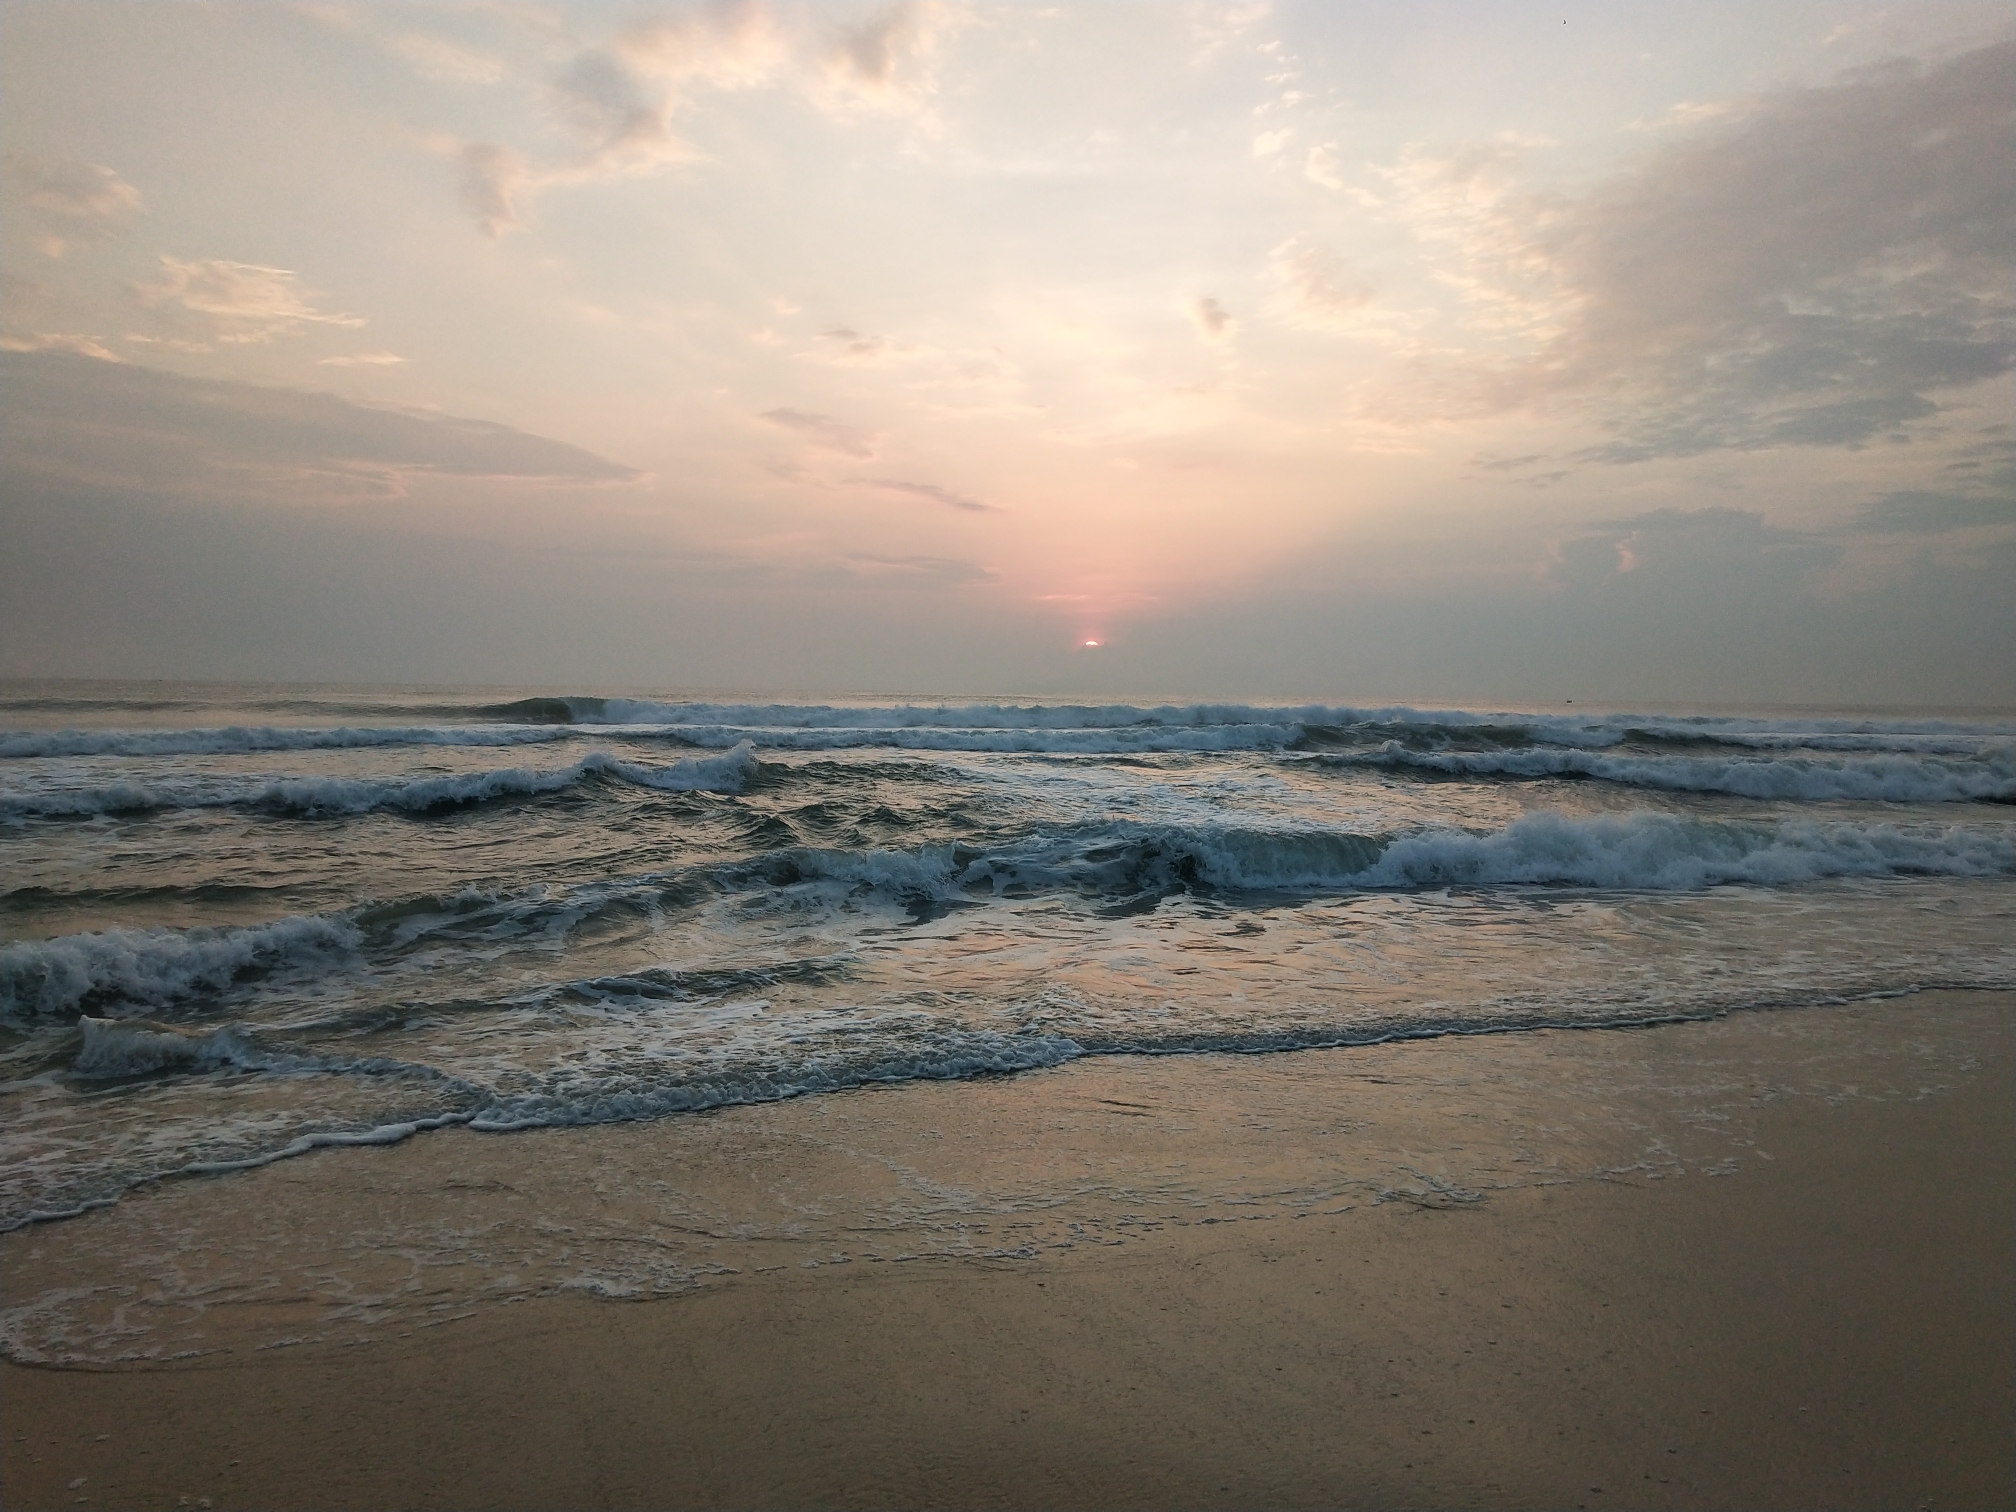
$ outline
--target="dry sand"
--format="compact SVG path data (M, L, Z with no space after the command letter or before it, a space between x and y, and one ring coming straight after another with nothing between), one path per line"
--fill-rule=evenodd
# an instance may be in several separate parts
M2016 1495L2016 996L1925 993L1899 1002L1789 1011L1628 1032L1557 1032L1276 1056L1100 1060L997 1082L910 1086L635 1125L501 1137L450 1133L135 1194L115 1209L0 1239L8 1307L68 1288L69 1301L15 1316L9 1347L98 1365L5 1367L0 1493L7 1507L1291 1506L2002 1507Z

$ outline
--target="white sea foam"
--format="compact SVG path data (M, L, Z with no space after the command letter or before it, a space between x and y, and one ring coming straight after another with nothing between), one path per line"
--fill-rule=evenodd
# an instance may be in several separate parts
M355 926L343 918L307 916L242 928L111 930L0 946L0 1020L19 1024L77 1016L86 1005L101 1004L129 1008L160 1008L226 989L243 974L301 965L327 966L351 953L362 941Z
M597 1065L571 1066L548 1076L538 1091L501 1098L471 1118L470 1127L483 1131L510 1131L536 1127L629 1121L734 1104L765 1102L879 1083L962 1079L985 1074L1004 1074L1061 1065L1086 1053L1076 1041L1059 1034L940 1027L935 1031L850 1046L842 1036L825 1048L807 1047L789 1060L725 1069L720 1074L668 1077L661 1065L640 1076Z
M1890 753L1850 758L1792 754L1773 758L1641 755L1541 747L1496 751L1420 751L1391 740L1369 752L1320 758L1325 764L1425 771L1458 776L1583 777L1651 789L1715 793L1784 801L1860 800L1916 803L2016 798L2016 750L2004 749L1972 760Z

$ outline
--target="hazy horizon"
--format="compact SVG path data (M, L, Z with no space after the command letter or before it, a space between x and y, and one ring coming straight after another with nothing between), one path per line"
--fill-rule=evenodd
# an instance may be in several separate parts
M2016 42L2001 5L1806 2L1780 6L1148 5L14 5L3 10L0 671L5 677L795 693L810 696L1304 699L1379 704L2005 709L2016 705Z

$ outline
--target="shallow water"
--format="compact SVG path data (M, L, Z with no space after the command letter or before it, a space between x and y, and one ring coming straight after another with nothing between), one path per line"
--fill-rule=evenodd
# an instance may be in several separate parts
M768 703L426 690L10 685L0 688L0 1109L0 1222L75 1212L165 1173L257 1162L326 1143L382 1142L451 1122L486 1130L588 1124L891 1081L1017 1071L1109 1052L1251 1051L1557 1024L1624 1023L1950 987L2016 986L2016 719L1783 713L1461 711L1200 705Z

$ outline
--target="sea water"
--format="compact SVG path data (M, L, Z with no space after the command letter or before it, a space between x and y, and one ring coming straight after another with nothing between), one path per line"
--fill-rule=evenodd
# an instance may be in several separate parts
M653 1118L881 1083L1013 1073L1111 1053L1263 1052L1553 1026L1625 1025L1950 988L2016 987L2016 718L1797 711L1438 709L1001 699L786 701L439 690L7 683L0 695L0 1226L81 1213L169 1175L229 1171L332 1145L393 1142L454 1124L494 1132Z

